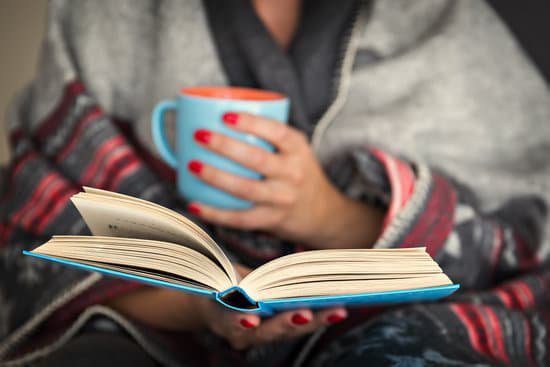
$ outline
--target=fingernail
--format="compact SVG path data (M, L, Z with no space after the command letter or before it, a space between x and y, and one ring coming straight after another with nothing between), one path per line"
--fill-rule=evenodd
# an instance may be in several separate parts
M239 117L237 113L231 112L227 112L222 116L222 120L227 124L234 125L237 123Z
M332 324L334 324L338 323L342 321L346 318L345 316L338 314L332 314L327 317L327 321Z
M195 131L194 135L194 139L199 142L201 142L205 144L208 144L211 138L212 134L210 131L203 129L199 129Z
M200 162L195 160L191 160L188 164L188 169L192 172L198 174L200 173L203 167L203 164Z
M201 212L200 207L199 207L195 204L192 203L187 206L187 208L188 212L194 215L199 216Z
M244 328L248 328L249 329L255 327L255 325L253 323L246 319L242 319L241 318L240 323Z
M310 320L302 315L300 314L294 314L291 319L292 323L296 324L297 325L302 325L307 324Z

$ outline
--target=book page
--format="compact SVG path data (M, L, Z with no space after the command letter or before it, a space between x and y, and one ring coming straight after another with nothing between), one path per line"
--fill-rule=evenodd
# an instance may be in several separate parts
M289 255L276 259L261 266L246 276L239 284L249 296L258 301L262 300L301 297L347 295L357 293L382 292L448 285L452 283L433 259L425 251L424 247L418 248L392 249L380 249L326 250L308 251Z
M146 277L168 281L173 280L180 282L195 282L214 290L221 291L231 287L232 283L225 272L210 259L194 250L183 246L164 242L114 237L78 236L54 236L51 240L33 250L32 252L65 259L84 264L92 264L103 268L112 269L131 274L142 273Z
M188 247L210 258L219 264L236 285L237 279L236 273L230 262L219 246L197 225L183 216L170 210L144 200L92 188L90 192L75 194L71 199L93 234L97 236L108 236L147 239L175 243Z
M384 292L406 290L441 286L453 284L445 274L439 274L428 277L410 278L402 279L398 278L382 280L358 280L336 281L299 283L250 292L249 296L258 301L264 300L305 297L347 295L365 293Z

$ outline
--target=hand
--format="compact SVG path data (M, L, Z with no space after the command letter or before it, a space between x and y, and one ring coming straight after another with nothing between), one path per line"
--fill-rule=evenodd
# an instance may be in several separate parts
M314 331L322 326L337 323L348 317L345 308L336 308L328 309L315 313L307 309L301 309L288 312L280 313L269 319L262 320L259 316L252 314L235 312L224 307L211 299L201 296L197 296L164 288L151 288L147 287L118 297L109 301L109 306L126 315L157 328L175 331L197 331L208 329L214 333L226 339L234 349L245 349L252 346L300 336ZM237 269L242 276L248 273L250 269L236 265Z
M255 135L273 144L277 150L276 154L215 132L204 130L196 130L194 139L205 148L224 156L263 175L266 179L256 180L242 177L218 169L199 161L190 161L189 168L198 178L209 184L240 198L254 202L255 206L248 210L224 210L194 202L189 205L189 211L212 223L248 230L264 230L290 240L294 240L313 247L363 247L374 242L380 230L382 218L382 213L375 209L350 199L340 193L328 180L309 145L306 136L298 130L273 120L245 113L226 113L223 119L228 126L238 131Z
M347 316L346 310L342 307L323 310L314 314L311 310L301 309L280 313L269 319L262 320L258 315L231 311L214 301L205 297L198 297L196 300L198 304L197 308L206 327L219 336L225 338L234 349L241 350L257 345L295 338L315 331L321 327L343 321ZM237 264L236 268L241 276L246 275L251 270Z
M333 324L341 321L347 317L347 311L343 308L335 308L323 310L315 313L307 309L300 309L279 313L268 319L261 320L259 316L253 314L234 312L207 298L200 296L198 310L200 310L207 328L217 335L224 338L234 349L241 350L257 345L295 338L314 332L321 327Z

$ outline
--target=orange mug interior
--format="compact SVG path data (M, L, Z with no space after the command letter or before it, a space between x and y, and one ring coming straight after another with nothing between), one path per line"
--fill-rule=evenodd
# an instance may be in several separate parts
M262 101L268 101L284 99L284 95L275 92L257 89L240 87L229 87L221 86L219 87L205 86L199 87L181 88L181 93L188 96L192 96L206 98L220 99L239 100Z

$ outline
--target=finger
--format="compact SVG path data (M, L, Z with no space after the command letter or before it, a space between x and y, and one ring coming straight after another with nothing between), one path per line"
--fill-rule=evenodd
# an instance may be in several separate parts
M280 122L259 116L246 113L229 112L223 115L223 121L229 126L239 131L252 134L261 138L271 143L280 151L284 153L293 151L307 145L307 139L304 134L299 131Z
M295 191L292 186L285 181L271 180L259 180L247 178L224 171L212 166L196 160L191 160L188 165L188 169L197 177L208 184L242 199L262 204L271 204L283 206L289 206L294 204L297 198ZM296 176L296 174L289 174L289 176Z
M255 342L260 344L273 342L279 340L291 338L304 334L300 329L309 330L306 325L307 325L313 320L314 316L311 310L305 309L293 310L295 311L284 312L276 315L270 319L264 321L260 327L255 330Z
M229 310L213 300L209 299L203 303L203 307L206 308L207 322L209 329L215 334L225 339L236 349L243 349L250 345L250 340L254 334L253 330L259 326L261 321L257 315L245 313L241 313Z
M188 205L188 211L193 214L211 223L246 230L251 230L267 228L274 223L280 220L280 215L277 211L270 207L262 206L256 206L251 209L245 210L230 210L220 209L200 203L193 202Z
M203 307L208 307L211 318L213 318L213 324L219 330L223 332L220 334L226 334L230 331L241 331L244 329L249 329L260 326L261 320L258 315L251 313L238 312L231 310L212 300L207 300L207 302Z
M289 338L293 338L308 334L313 332L324 326L329 325L333 322L328 320L334 320L336 316L339 318L347 316L346 310L342 308L325 310L315 313L310 310L299 310L294 312L287 320L293 327L289 328L286 337Z
M202 129L195 131L194 138L196 142L205 148L228 158L267 177L278 177L283 176L287 169L282 160L278 155L261 148L237 140L226 135L213 132L208 130Z
M188 164L188 169L197 177L208 184L239 198L260 203L270 203L274 197L271 186L266 180L260 180L252 179L229 173L197 160L191 160Z
M261 323L261 319L258 315L250 313L235 312L227 311L226 313L228 314L226 320L230 325L237 330L245 330L252 329L258 327Z
M219 334L227 340L234 349L241 350L247 348L251 343L255 335L254 330L258 328L261 323L260 317L254 314L230 311L225 310L223 317L216 321L224 324L223 329Z
M314 319L312 324L323 325L332 325L341 322L347 318L348 314L346 308L341 307L326 309L315 312Z

